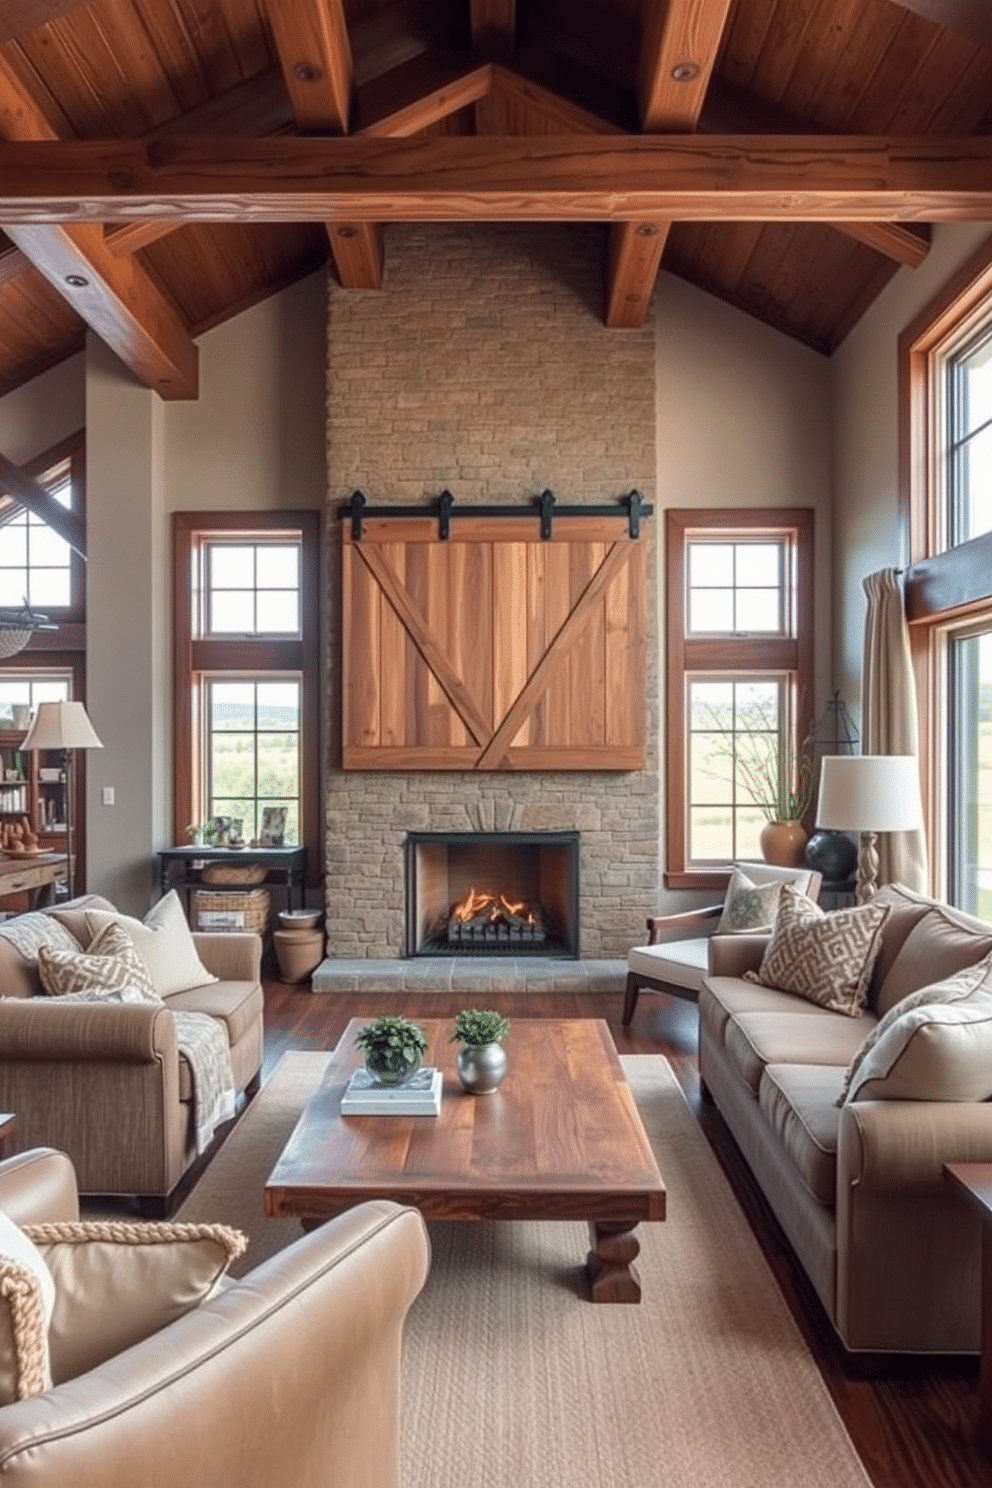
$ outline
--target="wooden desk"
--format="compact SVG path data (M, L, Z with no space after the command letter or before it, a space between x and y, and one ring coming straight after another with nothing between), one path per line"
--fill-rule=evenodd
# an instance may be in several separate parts
M27 892L31 897L31 908L53 904L56 883L67 880L68 860L66 854L46 853L39 855L0 856L0 899Z
M982 1222L981 1274L982 1278L979 1437L986 1450L992 1452L992 1163L944 1164L944 1175L959 1191Z
M299 889L299 908L304 907L304 879L307 851L303 846L246 848L242 849L185 846L160 850L158 854L160 866L160 889L164 895L173 883L184 895L188 915L191 889L203 887L200 869L206 863L221 863L232 866L265 866L268 871L268 880L283 886L286 898L286 909L292 909L293 888Z

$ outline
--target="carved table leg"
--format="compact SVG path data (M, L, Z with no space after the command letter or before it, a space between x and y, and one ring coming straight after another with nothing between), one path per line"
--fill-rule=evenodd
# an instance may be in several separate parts
M640 1244L634 1233L638 1222L597 1220L588 1221L592 1247L587 1258L586 1269L590 1280L591 1298L592 1302L637 1303L641 1301L641 1285L637 1270L632 1264L639 1253Z

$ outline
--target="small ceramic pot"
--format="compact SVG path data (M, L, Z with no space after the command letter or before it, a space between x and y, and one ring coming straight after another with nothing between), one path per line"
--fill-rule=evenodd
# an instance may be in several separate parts
M786 867L802 867L808 837L800 821L789 820L767 822L760 832L759 843L764 861L771 865Z
M458 1053L456 1065L460 1081L465 1090L477 1096L495 1092L507 1073L508 1062L505 1049L499 1043L481 1046L464 1045Z

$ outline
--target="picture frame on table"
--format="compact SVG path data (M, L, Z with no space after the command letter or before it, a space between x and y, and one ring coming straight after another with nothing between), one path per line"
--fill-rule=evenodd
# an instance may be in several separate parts
M262 808L258 842L259 846L284 847L288 808L284 806L267 806Z

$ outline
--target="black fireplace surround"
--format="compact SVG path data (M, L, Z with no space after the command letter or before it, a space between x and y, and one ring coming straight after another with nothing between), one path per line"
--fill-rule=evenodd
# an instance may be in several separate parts
M542 832L413 832L405 841L405 882L406 904L404 954L409 957L466 956L540 956L567 959L579 958L579 833L574 831ZM495 907L462 923L452 912L473 893L493 897Z

